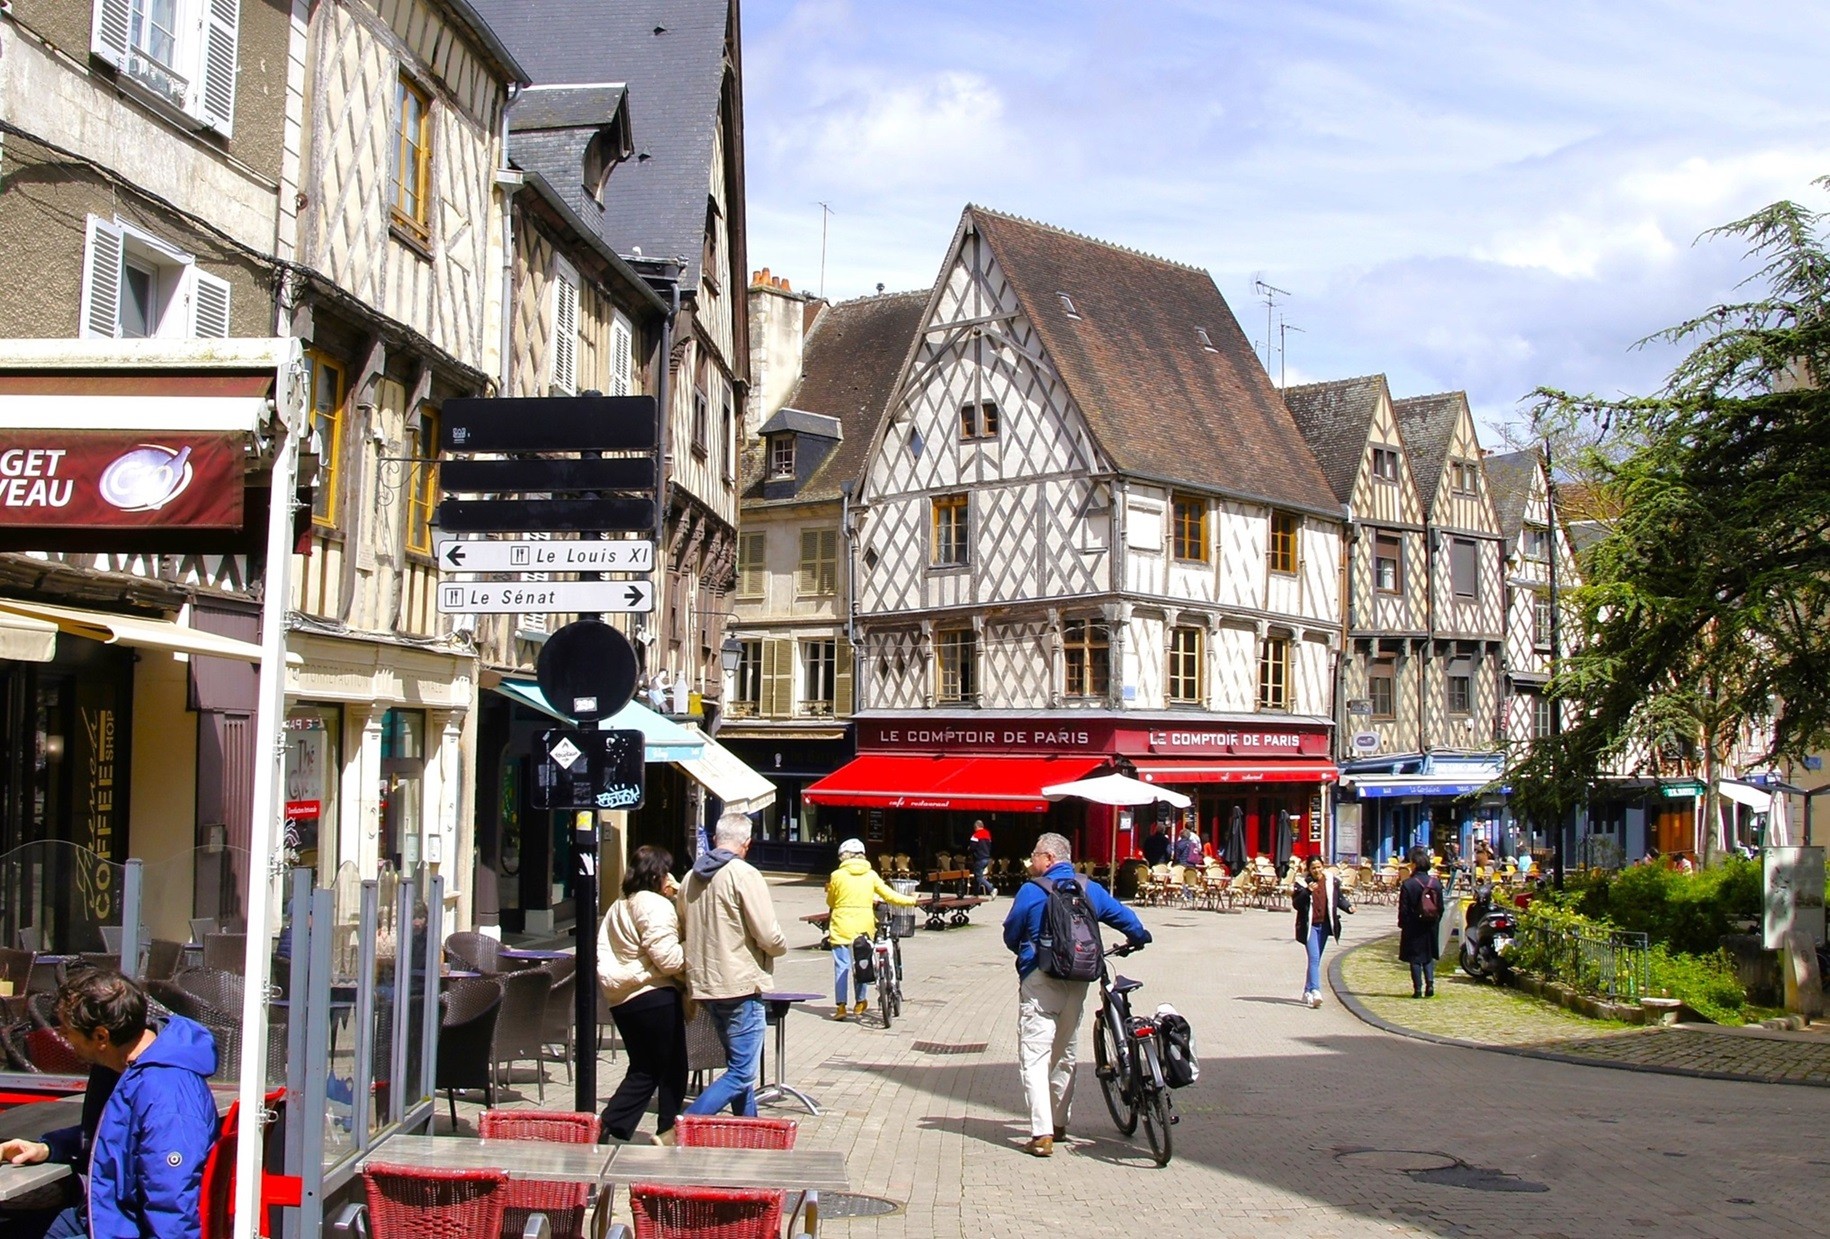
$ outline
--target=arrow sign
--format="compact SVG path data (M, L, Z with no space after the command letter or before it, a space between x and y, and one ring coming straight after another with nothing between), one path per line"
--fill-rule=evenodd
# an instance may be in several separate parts
M437 590L437 607L440 613L528 613L651 612L654 608L654 586L650 580L592 581L441 582Z
M593 540L536 541L506 540L439 540L435 552L438 567L445 571L508 572L532 571L545 572L650 572L654 566L654 542L623 539L607 541Z

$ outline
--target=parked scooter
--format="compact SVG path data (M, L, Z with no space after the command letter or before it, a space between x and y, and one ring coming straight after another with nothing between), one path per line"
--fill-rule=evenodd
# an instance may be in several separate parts
M1469 975L1477 979L1491 978L1502 981L1509 967L1506 957L1510 952L1518 928L1514 909L1493 903L1493 884L1488 882L1477 886L1466 913L1461 952L1461 967Z

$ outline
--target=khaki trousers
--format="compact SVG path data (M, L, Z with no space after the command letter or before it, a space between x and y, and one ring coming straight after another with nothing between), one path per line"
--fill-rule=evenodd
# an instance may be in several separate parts
M1046 1136L1068 1124L1075 1081L1076 1045L1090 982L1062 981L1037 970L1021 980L1018 1014L1018 1057L1025 1097L1028 1106L1032 1136Z

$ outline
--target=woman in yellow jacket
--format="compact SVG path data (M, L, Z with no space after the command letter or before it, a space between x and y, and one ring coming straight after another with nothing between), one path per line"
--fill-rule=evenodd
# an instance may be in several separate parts
M839 850L840 864L830 877L826 891L829 913L829 938L834 964L836 1008L831 1018L838 1020L847 1017L847 984L853 970L853 943L858 936L871 937L875 929L874 903L879 900L896 906L913 906L918 901L912 896L901 894L889 887L869 865L862 842L854 837L841 843ZM868 1009L864 981L857 981L855 1014L862 1016Z

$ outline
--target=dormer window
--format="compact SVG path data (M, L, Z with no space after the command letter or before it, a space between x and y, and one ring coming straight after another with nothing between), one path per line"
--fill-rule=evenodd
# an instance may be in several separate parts
M999 431L999 411L995 402L994 401L967 402L961 406L960 430L962 440L985 439L997 438Z
M606 130L598 133L587 145L583 158L582 179L583 187L594 201L602 205L604 188L618 158L610 131Z
M792 479L795 472L795 436L791 434L777 434L769 438L769 478L774 479Z
M1472 495L1479 492L1479 466L1477 462L1455 461L1450 463L1450 474L1451 488L1454 493Z
M1397 483L1399 476L1399 455L1397 449L1385 447L1373 447L1372 452L1372 471L1375 478L1384 482Z

